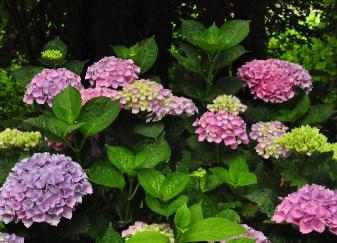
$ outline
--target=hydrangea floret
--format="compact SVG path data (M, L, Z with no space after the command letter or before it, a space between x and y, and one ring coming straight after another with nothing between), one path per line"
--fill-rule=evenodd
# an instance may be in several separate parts
M242 234L220 241L220 243L229 243L235 240L245 238L251 239L255 240L256 243L270 243L270 242L266 236L261 232L254 229L245 224L241 224L241 226L245 228L245 229L250 232Z
M76 163L72 161L70 157L60 154L53 155L48 153L37 153L32 156L22 160L18 163L12 169L7 178L0 191L0 220L7 224L12 221L17 222L21 220L26 227L30 227L34 222L44 222L56 226L62 217L71 219L76 206L82 202L82 197L93 192L92 188L83 169Z
M0 150L20 149L24 150L28 150L36 147L40 144L41 138L41 133L39 132L24 132L20 131L20 130L8 128L1 132L0 133Z
M292 152L300 153L304 153L310 156L312 153L316 152L321 153L331 151L330 145L327 141L327 137L320 133L320 131L318 128L307 125L304 125L297 128L293 128L290 132L285 133L284 135L277 139L276 138L276 143L282 147Z
M246 131L246 124L242 118L236 115L224 111L216 112L218 113L207 111L209 112L204 113L201 117L194 122L193 125L196 129L195 131L198 135L198 139L200 142L205 141L212 143L213 142L218 144L222 142L227 146L229 146L233 149L237 148L239 144L248 144L249 140Z
M24 238L16 235L14 234L10 234L2 232L0 232L0 242L5 243L24 243Z
M236 97L231 95L221 95L217 97L212 101L212 104L207 105L207 109L213 112L226 111L229 113L237 115L238 114L245 111L247 108L248 107L243 104L242 104L240 100Z
M198 109L192 100L184 97L173 96L173 97L169 105L170 106L170 110L169 114L171 115L178 116L186 115L185 116L189 117L197 113L198 113Z
M173 230L171 229L169 224L164 223L160 224L148 224L140 221L136 221L134 225L128 227L128 229L124 230L121 234L124 239L127 240L137 233L147 231L158 232L168 237L170 243L175 243L174 234Z
M192 172L191 177L199 178L203 178L207 173L205 169L201 168L198 168L198 170Z
M113 56L108 56L110 57L105 57L99 60L99 61L88 67L85 77L85 79L88 79L90 83L96 87L109 87L115 89L122 87L128 84L132 83L137 79L140 72L140 68L136 65L132 59L125 60L117 58Z
M41 52L41 56L43 59L54 60L59 60L63 58L63 55L61 51L59 50L48 49L48 50L43 51Z
M281 146L275 142L277 138L281 137L289 129L279 121L271 121L269 122L259 122L252 125L250 134L250 138L257 141L257 145L255 147L256 152L261 156L266 159L271 157L278 158L283 158L289 156L289 151Z
M27 86L26 92L23 99L25 103L31 104L35 101L39 104L43 104L47 103L51 108L53 97L60 93L64 89L70 85L80 90L83 88L80 76L64 68L60 68L58 69L43 69L41 72L34 76L32 80Z
M109 98L112 100L116 100L118 93L117 91L109 88L101 87L95 87L97 88L92 88L84 89L80 90L82 101L83 106L87 101L97 97L104 96Z
M297 64L286 61L275 59L269 59L265 60L254 60L245 64L238 69L237 75L246 82L251 92L255 98L259 98L266 102L277 103L281 103L290 99L295 95L294 88L299 87L309 93L312 89L312 82L310 74L304 68Z
M314 185L305 185L297 191L290 194L285 198L281 198L282 202L278 205L272 218L273 222L280 223L285 222L298 225L299 229L302 234L307 234L313 231L321 233L328 227L331 232L337 235L337 193L322 186L313 184Z

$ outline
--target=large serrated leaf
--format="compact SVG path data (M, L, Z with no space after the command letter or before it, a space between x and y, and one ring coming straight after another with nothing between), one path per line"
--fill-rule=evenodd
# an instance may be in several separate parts
M161 173L153 169L144 169L137 172L137 176L140 184L146 192L155 197L160 199L161 198L160 191L161 185L165 178Z
M190 178L188 174L175 172L167 176L164 181L163 181L160 189L160 193L162 197L163 201L167 201L178 195L178 194L184 190L188 183Z

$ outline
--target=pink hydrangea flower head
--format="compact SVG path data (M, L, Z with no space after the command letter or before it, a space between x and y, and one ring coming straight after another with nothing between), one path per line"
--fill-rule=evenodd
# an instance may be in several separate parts
M257 141L257 144L255 148L256 152L261 156L267 159L271 157L278 158L283 158L289 156L289 151L276 143L276 139L280 137L289 129L279 121L271 121L269 122L259 122L252 125L250 134L250 138Z
M310 92L312 88L312 84L311 77L307 71L302 67L300 65L285 61L276 59L268 59L266 60L254 60L245 64L238 69L237 75L248 84L251 92L256 98L259 98L266 102L281 103L290 99L295 95L293 88L296 86L307 91L305 92Z
M198 134L198 141L204 141L218 143L224 142L225 146L229 146L233 149L236 149L240 143L248 144L249 140L246 131L246 124L242 118L236 115L229 113L225 111L221 111L216 113L208 111L209 112L204 113L201 117L194 122L193 125L196 129L196 133Z
M83 106L88 100L98 97L103 96L110 98L112 100L116 100L116 99L118 92L118 91L109 88L101 87L95 87L97 88L92 88L84 89L80 90L82 101Z
M245 224L241 224L241 226L245 228L245 229L250 232L242 234L220 241L220 243L228 243L233 241L234 240L243 238L254 239L256 243L270 243L270 242L266 236L261 232L254 229Z
M0 220L6 223L13 221L18 222L20 219L26 227L30 227L34 222L45 222L52 225L57 225L62 217L72 219L72 214L75 209L76 205L82 202L82 197L93 192L91 186L83 169L76 163L71 160L71 158L64 155L52 155L48 153L37 153L30 157L25 159L17 163L8 176L0 191Z
M136 80L135 82L127 85L119 92L118 91L117 99L120 99L120 103L122 108L130 110L135 114L140 112L144 112L148 113L149 120L157 121L160 120L171 111L170 105L173 98L173 94L170 90L166 89L160 84L150 80Z
M64 68L60 68L58 69L43 69L41 72L34 76L32 80L27 86L26 92L24 96L23 101L28 104L33 104L34 100L39 104L43 104L47 103L51 108L53 97L60 93L64 89L70 85L80 90L83 88L80 76Z
M85 77L85 79L88 79L91 84L95 84L96 87L107 87L115 89L122 87L126 85L131 83L138 78L138 75L141 69L136 65L135 65L133 60L129 59L125 60L117 58L113 56L108 56L110 57L105 57L99 60L99 61L88 67Z
M168 113L171 115L179 116L184 115L188 117L189 117L197 113L198 113L198 109L192 100L184 97L180 97L174 96L171 102L170 107L171 105L171 111Z
M0 242L7 243L24 243L24 238L22 237L17 236L14 234L10 234L2 232L0 232Z
M140 221L136 221L134 225L129 226L127 230L122 231L121 236L126 240L130 239L132 236L140 232L147 231L159 232L160 233L168 237L169 241L169 243L175 243L174 234L174 233L169 224L165 223L157 224L148 224Z
M337 221L337 216L333 215L337 208L337 203L336 192L325 188L325 187L313 184L314 185L305 185L297 191L288 195L277 207L272 220L277 223L285 222L298 225L299 229L302 234L307 234L313 231L321 233L325 230L325 226L331 228L331 232L336 233L335 228Z

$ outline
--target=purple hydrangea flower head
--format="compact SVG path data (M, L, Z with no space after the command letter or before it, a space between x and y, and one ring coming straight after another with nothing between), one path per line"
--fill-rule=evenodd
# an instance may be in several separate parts
M279 121L271 121L269 122L259 122L252 125L250 134L250 138L257 141L257 144L255 148L256 152L261 156L267 159L271 157L278 158L283 158L289 156L289 151L276 143L276 139L282 136L289 129Z
M259 98L266 102L281 103L290 99L295 95L293 88L296 86L303 89L307 92L310 92L312 88L311 76L309 74L304 68L297 64L286 61L275 59L268 59L266 60L254 60L245 64L238 69L237 75L248 84L251 92L256 98Z
M24 243L24 238L22 237L16 236L15 234L11 234L0 232L0 242L5 243Z
M171 105L171 110L168 114L178 116L185 115L189 117L195 114L196 113L198 113L198 109L192 100L184 97L180 97L174 96L171 102L170 107Z
M242 234L220 241L220 243L227 243L232 242L232 240L240 239L242 238L246 238L255 240L256 243L270 243L270 242L266 236L261 232L254 229L245 224L241 224L241 226L245 228L245 229L250 232Z
M98 97L103 96L110 98L111 100L115 100L117 96L118 92L118 91L111 89L103 87L95 87L97 88L92 88L84 89L80 90L82 101L83 106L88 100Z
M129 59L125 60L117 58L113 56L108 56L110 57L105 57L99 60L99 61L88 67L85 77L85 79L88 79L91 84L95 84L96 87L109 87L115 89L122 87L126 85L131 83L138 78L138 75L141 69L136 65L135 65L133 60Z
M62 217L72 219L72 214L75 209L76 205L82 202L82 197L93 192L91 186L83 169L76 163L71 160L71 158L61 154L57 155L53 155L48 153L37 153L30 157L25 159L17 163L8 176L0 191L0 220L6 223L13 221L22 221L27 228L35 222L45 222L52 225L57 225Z
M43 104L47 103L51 108L53 97L60 93L64 89L70 85L80 90L83 88L80 76L64 68L60 68L58 69L44 69L39 73L33 77L32 81L27 85L27 89L23 99L24 103L32 104L34 100L39 104Z
M134 225L129 226L127 230L122 231L121 236L126 240L130 239L132 236L140 232L147 231L159 232L160 233L168 237L169 241L169 243L175 243L174 234L174 233L169 224L165 223L157 224L148 224L144 222L140 221L136 221Z
M337 198L336 191L329 190L322 186L313 184L314 185L305 185L297 191L288 195L277 207L272 220L278 223L285 222L298 225L301 233L307 234L313 231L321 233L325 230L326 225L332 233L337 234L336 230L337 228L337 216L336 212L337 208Z
M225 111L221 111L216 113L208 111L193 123L193 126L196 127L196 132L198 135L198 140L201 141L207 140L209 142L220 143L223 141L226 146L230 146L232 149L236 149L240 143L248 144L249 140L246 131L246 124L242 118L236 115L229 113Z

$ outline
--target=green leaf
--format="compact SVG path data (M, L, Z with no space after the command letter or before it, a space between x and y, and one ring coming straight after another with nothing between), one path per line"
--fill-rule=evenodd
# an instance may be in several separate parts
M128 174L129 175L135 175L136 173L132 168L132 164L134 159L134 155L131 151L124 147L116 146L112 146L106 145L107 152L109 160L121 171Z
M98 133L108 127L117 117L120 110L118 101L112 101L106 97L98 97L88 101L83 107L80 114L78 121L85 123L80 130L85 137L89 137L93 135Z
M226 37L223 44L223 49L227 49L237 45L244 39L246 38L249 33L250 29L249 25L250 21L244 20L232 20L223 24L220 29L221 33Z
M111 224L112 223L110 223L107 230L106 231L102 237L98 240L96 240L96 243L121 243L125 242L121 236L120 236L118 232L114 230Z
M165 178L161 173L154 169L144 169L137 172L138 179L140 184L146 192L155 197L160 199L161 198L160 191L161 185Z
M88 175L90 181L91 181L97 184L109 187L122 189L125 185L124 177L123 176L120 172L116 170L112 164L106 161L97 161L88 169L86 171Z
M179 47L178 51L175 51L171 50L170 52L184 68L188 70L196 73L201 72L201 58L200 54L197 49L190 45L186 44L181 44Z
M196 37L201 35L205 30L206 29L201 22L194 20L181 20L182 22L181 28L182 34L187 40L189 42L193 44L194 44L194 40Z
M238 45L233 47L232 47L229 49L224 50L219 52L213 62L214 62L214 67L216 70L227 66L231 64L241 56L247 52L243 46Z
M257 179L255 174L249 172L249 169L245 159L241 157L238 157L230 164L229 169L229 174L230 184L235 187L248 185L257 183Z
M316 124L324 122L332 116L335 112L334 105L328 104L317 104L319 105L314 105L310 106L309 110L305 116L301 119L300 123L303 124Z
M275 206L273 201L274 195L273 191L270 189L261 189L252 191L247 195L245 195L245 198L257 204L261 211L261 212L266 213L269 218L271 218L272 217L274 212Z
M130 243L168 243L170 242L169 238L165 235L155 231L141 231L143 232L139 232L134 235L128 240L125 242ZM114 241L113 243L115 243Z
M61 41L59 37L56 37L55 39L49 42L44 46L44 50L60 50L58 51L62 52L63 57L65 57L67 53L68 49L66 44L65 43Z
M141 74L142 74L149 70L154 64L157 58L158 54L158 47L154 37L151 37L140 42L130 48L129 49L129 54L130 56L140 68L141 70Z
M134 132L138 134L142 135L146 137L155 138L155 139L163 132L164 128L164 127L163 123L156 122L158 123L153 123L137 125L134 128Z
M165 211L164 215L168 218L178 210L182 205L187 203L189 200L189 198L188 197L184 195L180 195L172 201L165 205Z
M166 214L165 205L161 204L161 203L158 199L154 197L149 194L147 194L145 198L146 205L154 212L160 215L161 215L165 216ZM173 211L172 215L174 213Z
M77 60L73 60L71 61L70 61L65 64L65 68L66 68L71 71L75 73L80 75L82 72L84 68L84 65L89 61L87 60L83 61Z
M241 238L237 239L233 239L227 242L230 243L256 243L256 240L248 238Z
M190 177L189 174L188 174L176 172L167 176L164 181L163 181L161 186L160 191L163 201L167 202L167 201L176 196L185 189L185 188L189 182Z
M188 225L192 225L194 224L200 220L204 219L203 218L203 211L201 206L201 202L200 202L198 203L197 203L193 205L189 208L190 214L190 224Z
M226 219L220 218L209 218L207 219L203 219L194 224L184 233L181 236L178 240L179 243L197 242L202 241L220 241L226 238L229 238L241 234L248 232L244 228L239 225L232 222Z
M185 231L188 227L190 223L191 217L190 212L186 204L186 203L178 209L175 215L174 220L175 225L177 229L181 232L185 232Z
M152 168L154 167L161 162L167 161L169 160L171 155L171 151L170 147L167 142L163 139L158 140L154 142L154 143L146 145L143 148L135 157L133 168L137 169L148 168Z
M222 212L217 213L216 217L223 218L230 220L232 222L236 223L240 223L240 215L238 213L231 209L225 209L221 211Z
M280 115L277 116L276 119L282 122L294 122L298 120L300 118L307 112L310 107L310 102L309 98L307 94L303 93L298 99L298 100L294 108L292 109L286 109L280 110Z
M120 45L115 45L117 46L112 46L113 49L116 54L119 58L125 59L129 58L129 49L127 47Z
M79 128L83 125L83 123L79 123L74 125L69 125L63 121L56 118L52 113L48 112L35 118L30 118L23 121L24 124L38 129L43 135L52 140L57 141L63 141L67 139L67 135L71 132Z
M75 88L71 86L69 86L66 88L58 94L53 98L53 104L52 109L54 114L57 118L66 122L69 124L74 124L74 123L78 117L81 111L82 104L81 95L79 91Z
M30 66L25 66L21 67L18 71L16 71L13 75L15 79L21 86L26 87L31 81L34 76L42 71L43 69L42 67L32 66L28 65Z
M212 100L219 95L225 94L229 95L233 95L239 91L243 84L243 82L241 79L234 77L224 77L217 80L216 80L211 89L210 94L211 92L210 100Z
M203 192L206 192L214 189L224 183L230 184L229 174L228 170L225 169L221 167L214 167L209 170L213 173L210 176L206 177L206 183Z

